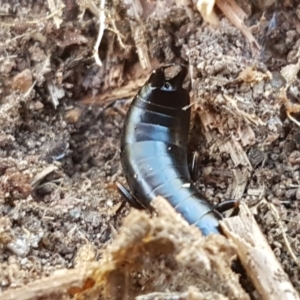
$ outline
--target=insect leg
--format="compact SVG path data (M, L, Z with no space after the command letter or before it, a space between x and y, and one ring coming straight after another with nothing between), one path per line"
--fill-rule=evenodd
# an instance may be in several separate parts
M223 213L229 210L233 210L232 211L230 215L231 216L235 216L237 215L239 211L239 207L240 201L238 200L227 200L220 203L213 208L219 212L219 213Z
M123 185L118 182L116 182L117 187L119 191L119 192L126 201L133 207L140 210L145 209L145 207L127 190Z
M193 155L190 171L190 175L193 182L196 182L199 176L199 154L196 150L193 154Z

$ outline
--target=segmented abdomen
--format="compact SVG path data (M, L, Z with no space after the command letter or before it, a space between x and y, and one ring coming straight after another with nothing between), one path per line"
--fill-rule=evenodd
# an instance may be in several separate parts
M204 199L202 198L200 193L191 180L188 168L186 148L189 128L190 116L190 111L186 110L172 109L147 103L138 96L136 96L125 121L126 126L123 133L121 145L122 157L127 158L122 160L123 167L126 172L125 176L132 192L144 205L148 206L151 201L158 195L166 198L169 202L189 223L198 226L205 235L211 233L219 233L218 225L219 217L212 209L211 205Z

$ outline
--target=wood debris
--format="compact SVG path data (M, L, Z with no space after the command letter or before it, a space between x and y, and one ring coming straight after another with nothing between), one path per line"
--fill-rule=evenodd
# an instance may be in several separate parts
M216 15L213 9L214 5L217 5L218 7L234 26L240 30L246 38L250 44L253 53L258 53L258 50L260 50L260 46L253 35L248 27L244 24L244 20L247 16L245 12L238 6L234 0L197 0L195 4L198 10L204 19L206 21L213 25L218 25L218 20Z
M229 139L220 145L219 146L220 152L222 152L229 153L232 160L235 166L245 166L250 170L252 170L252 166L247 156L247 155L238 141L237 141L232 137L229 138Z
M222 126L217 126L219 125L216 117L217 115L217 114L209 109L206 109L199 106L197 110L197 112L199 116L204 129L205 133L210 131L210 129L217 128L218 128L219 132L221 132L223 135L223 131L221 127ZM207 138L207 140L209 143L211 139Z
M255 53L258 54L260 49L260 46L253 35L252 34L249 28L245 25L244 20L246 17L246 13L238 6L234 0L216 0L216 4L219 8L234 26L240 30L246 38L250 44L251 49L253 54Z
M198 228L189 225L170 205L165 199L159 197L153 200L153 206L159 217L151 218L144 212L134 210L126 219L124 225L115 239L107 248L103 254L100 262L91 262L95 256L95 248L88 243L77 252L76 259L76 268L72 270L59 270L47 278L38 280L18 289L7 291L2 294L1 300L54 299L65 299L63 295L75 296L79 299L95 299L101 297L105 299L116 299L119 294L125 295L129 299L133 299L138 296L142 299L153 299L153 295L176 295L175 291L188 299L193 299L191 295L198 295L205 299L217 299L224 300L228 299L245 300L250 299L239 284L239 276L231 271L231 261L235 254L235 250L230 243L224 236L214 235L204 238ZM141 274L139 281L147 280L144 290L132 288L137 278L134 274ZM206 292L199 292L205 289ZM171 293L166 293L167 289Z
M215 0L198 0L196 3L196 7L197 9L200 13L204 20L205 21L212 25L217 26L219 25L219 20L214 10Z
M117 99L126 99L134 97L139 89L141 87L144 85L148 77L148 74L143 77L132 81L130 81L122 86L111 91L109 90L98 95L94 96L89 96L85 97L82 101L83 104L92 104L99 103L104 104L104 105L116 100Z
M238 117L238 116L242 116L244 120L248 123L250 122L251 123L257 126L264 126L265 124L258 116L254 114L250 114L239 108L237 104L238 102L238 101L225 94L223 95L224 99L228 102L228 108L227 106L223 107L229 112L230 112Z
M94 273L96 273L99 266L99 263L89 264L76 269L70 270L60 270L55 272L50 276L43 279L38 280L34 281L23 287L17 289L13 289L6 292L2 293L1 300L35 300L43 298L44 299L66 299L64 295L67 295L69 291L69 293L73 294L89 288L94 285L94 281L91 279Z
M59 29L61 24L62 24L63 20L62 19L63 10L65 6L63 2L60 0L46 0L48 1L48 5L50 10L53 15L54 24L56 25L57 29Z
M79 248L74 258L74 263L75 267L83 265L83 266L88 262L92 262L95 260L96 254L97 253L95 248L92 244L87 241L88 242L80 247Z
M228 218L220 222L223 232L236 244L238 256L262 299L267 300L280 300L284 299L291 300L300 300L299 296L289 280L288 277L277 260L265 237L262 233L246 204L241 203L239 216Z
M142 20L143 10L140 0L124 0L124 4L128 7L127 12L132 33L133 40L134 40L138 55L140 64L143 69L150 69L151 67L150 60L147 43L145 36L145 27Z
M250 177L250 172L245 168L240 169L242 170L236 169L234 169L233 172L233 180L232 184L229 184L227 190L226 194L231 196L231 198L236 199L241 199L243 195L247 185L248 181Z
M55 110L59 104L59 100L63 98L65 96L65 92L63 88L57 86L54 82L50 81L47 81L47 85L50 96L51 102Z
M199 291L196 287L190 286L186 292L179 293L179 292L174 293L170 292L161 293L157 292L151 293L144 295L138 296L134 299L136 300L207 300L205 299L210 300L212 299L217 300L229 300L229 298L214 292L203 292Z
M45 75L51 71L51 69L50 56L46 56L41 62L36 65L34 74L35 80L32 84L31 86L24 95L24 99L26 99L30 94L33 89L37 83L41 84L40 83L45 81Z

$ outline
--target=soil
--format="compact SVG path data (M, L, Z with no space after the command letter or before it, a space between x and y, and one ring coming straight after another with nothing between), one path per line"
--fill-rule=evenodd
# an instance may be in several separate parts
M252 1L238 1L248 15L246 22L261 48L254 50L240 30L236 28L217 10L220 25L216 28L205 23L197 10L186 3L181 7L171 1L143 2L143 13L139 21L126 16L127 4L116 0L107 4L105 30L99 49L100 67L95 63L94 50L99 28L98 20L91 9L84 10L83 1L57 1L55 9L48 6L51 1L1 1L0 12L0 62L0 250L0 294L46 277L61 269L70 269L77 265L83 250L84 261L100 261L109 245L113 246L122 230L124 217L133 209L123 203L114 183L118 181L126 185L119 157L119 142L124 116L132 97L147 79L152 69L161 64L188 63L190 67L189 78L185 84L194 102L189 151L197 150L201 158L198 187L213 205L228 199L238 199L248 204L274 252L297 291L300 292L300 270L284 241L281 228L265 203L273 203L278 209L292 252L300 260L300 157L299 110L300 6L296 1L285 1L264 7ZM199 284L186 273L176 273L173 257L169 262L166 253L172 255L176 252L169 250L153 264L168 278L175 276L171 285L149 285L149 278L155 280L156 271L144 273L145 264L134 270L129 293L132 297L148 292L185 292L190 286ZM199 290L219 293L202 299L242 299L233 293L216 290L216 283L229 278L216 278L211 285ZM151 68L143 69L139 61L142 57L137 50L146 46ZM141 214L154 229L159 231L148 215ZM142 29L142 38L135 38L136 29ZM173 236L181 234L170 229L167 233ZM250 296L259 299L251 287ZM183 268L190 269L189 263L185 263ZM146 41L144 46L136 41ZM231 255L223 254L222 259Z

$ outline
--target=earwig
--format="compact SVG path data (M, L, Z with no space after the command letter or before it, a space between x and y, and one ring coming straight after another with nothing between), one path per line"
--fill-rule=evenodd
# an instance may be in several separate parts
M153 71L148 81L134 98L125 119L125 123L121 138L121 162L131 193L122 185L118 184L118 189L126 200L134 207L138 209L147 208L152 200L157 196L162 196L184 217L187 222L196 226L206 235L214 233L220 234L219 221L222 216L201 194L193 182L188 168L187 147L191 114L190 99L188 92L182 86L187 73L187 68L183 67L176 76L170 79L166 79L163 67Z

